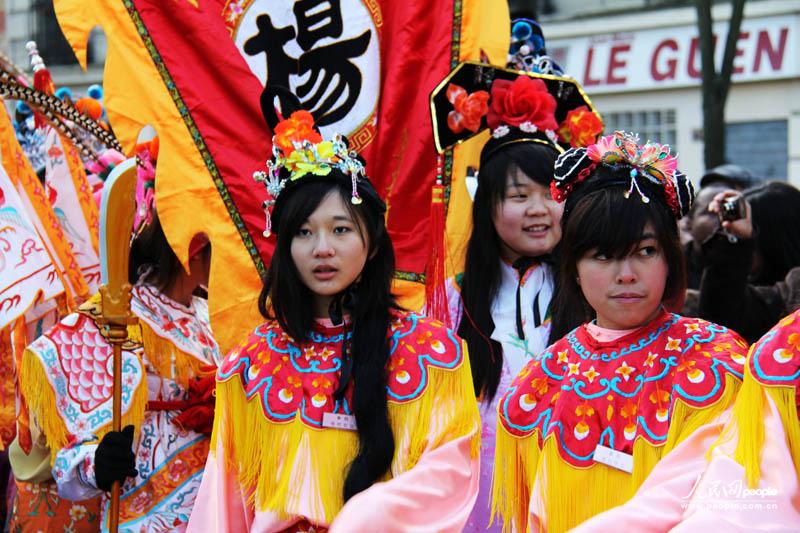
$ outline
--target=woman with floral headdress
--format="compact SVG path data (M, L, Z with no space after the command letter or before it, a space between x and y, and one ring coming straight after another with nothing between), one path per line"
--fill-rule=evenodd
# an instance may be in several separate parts
M685 318L665 311L663 304L685 288L684 264L676 222L688 209L693 196L692 184L676 169L677 161L666 146L650 143L641 146L633 135L617 132L586 148L573 148L558 157L551 189L556 200L564 203L557 309L581 324L528 363L499 402L493 494L493 505L511 529L563 531L630 498L663 455L730 406L739 387L747 345L735 332L702 320Z
M796 531L800 522L800 372L800 310L784 318L751 347L745 367L743 385L732 408L715 420L696 431L658 464L633 498L624 504L599 515L578 526L581 532L604 532L621 524L635 531L708 531L712 528L734 531Z
M440 323L399 309L390 290L394 268L394 254L384 221L385 205L364 173L364 163L340 135L323 141L307 111L296 111L288 118L274 125L273 158L258 179L266 182L271 201L266 204L268 226L264 235L277 234L277 241L258 304L266 321L225 358L218 371L213 444L189 530L194 531L337 531L462 530L477 493L479 417L472 390L468 356L462 341Z
M208 451L213 409L213 372L218 359L218 347L211 334L206 301L194 296L195 291L207 284L211 245L205 237L197 236L190 245L189 271L185 270L167 241L154 208L154 185L157 138L137 146L137 206L135 228L130 254L131 309L139 323L129 327L129 339L123 346L122 417L124 430L111 432L112 377L109 370L112 348L101 323L100 296L96 295L29 346L24 353L20 374L20 387L28 405L37 442L33 451L49 448L49 456L40 466L51 471L60 497L71 500L103 500L100 515L89 506L71 506L71 521L63 525L71 530L89 531L108 528L108 492L115 481L121 482L120 530L179 531L185 529L197 492ZM29 456L21 451L14 466L16 475L32 479ZM19 509L16 515L22 528L34 518L45 518L41 509ZM51 495L44 491L43 498L50 499Z
M463 101L483 99L486 125L492 133L481 152L477 187L472 208L472 229L468 242L463 275L447 281L450 324L468 344L475 395L481 400L482 436L481 461L483 465L478 499L466 527L467 531L499 531L502 524L496 522L490 526L492 470L487 465L493 464L496 403L524 364L547 347L551 331L551 302L555 287L555 252L561 237L561 214L563 207L551 197L550 188L556 158L567 147L591 143L602 130L602 122L574 80L551 74L525 73L476 64L463 64L455 71L445 89L448 98L439 102L448 113L447 134L461 134L449 141L461 140L479 129L482 117L469 115L477 106L466 105ZM528 50L518 46L517 56Z

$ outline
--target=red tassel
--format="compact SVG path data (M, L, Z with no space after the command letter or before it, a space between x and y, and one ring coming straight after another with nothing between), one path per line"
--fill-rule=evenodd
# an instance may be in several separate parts
M26 48L31 59L31 65L34 73L33 88L49 96L55 95L55 86L50 73L46 67L39 53L35 42L31 41L26 44ZM38 112L34 114L35 127L42 128L47 126L47 122L45 116Z
M34 89L35 89L51 96L55 94L55 86L48 68L42 68L34 73Z
M444 200L445 187L442 182L442 156L439 156L437 167L437 178L432 190L430 221L430 244L428 262L426 272L426 314L430 317L449 325L449 313L446 289L445 263L446 251L446 220Z

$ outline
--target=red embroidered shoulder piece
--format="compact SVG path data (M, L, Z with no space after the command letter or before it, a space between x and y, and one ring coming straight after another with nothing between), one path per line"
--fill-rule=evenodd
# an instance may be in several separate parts
M217 379L222 382L239 375L247 399L259 396L264 415L272 422L290 422L298 416L309 426L321 428L324 413L351 414L352 386L348 389L341 401L337 401L333 395L339 384L344 327L326 328L316 324L308 341L299 344L283 331L277 321L273 320L261 325L221 362ZM392 323L389 338L391 355L387 367L387 394L390 402L401 403L413 401L425 392L428 382L428 372L431 367L452 371L462 364L464 356L460 340L440 322L410 313L400 313Z
M750 373L757 381L766 386L774 386L795 387L798 391L798 399L800 399L800 346L800 309L783 319L757 342L753 347L749 361Z
M537 432L540 447L547 436L554 435L564 460L577 467L591 466L594 449L599 444L632 454L635 439L640 436L657 447L666 441L674 405L677 400L697 409L714 404L723 396L725 385L725 376L729 374L741 380L748 346L737 334L725 328L699 319L685 318L664 312L649 325L613 342L599 343L581 326L553 345L523 369L499 403L499 422L512 436L525 437Z

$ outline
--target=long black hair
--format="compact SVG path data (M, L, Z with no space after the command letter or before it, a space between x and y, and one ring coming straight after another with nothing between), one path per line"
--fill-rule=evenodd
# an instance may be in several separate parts
M751 205L756 249L760 254L762 259L760 268L752 277L751 282L761 285L771 285L784 279L789 270L800 265L800 231L796 231L800 226L800 190L786 183L780 182L770 182L749 189L744 192L745 197Z
M560 253L559 289L554 302L552 333L561 337L579 325L596 317L595 311L589 306L577 281L577 262L589 252L595 251L610 258L620 259L628 255L641 240L647 223L651 224L668 266L668 274L662 301L675 298L685 289L686 281L685 263L676 220L663 198L663 191L646 183L643 178L638 182L652 201L644 203L636 192L625 198L624 194L629 186L620 184L597 188L579 196L568 198L562 218L562 237ZM629 180L629 168L614 169L601 165L594 171L594 175L609 173L619 181Z
M161 292L166 291L173 286L179 275L185 272L177 256L169 244L162 228L158 215L154 213L154 217L151 223L146 226L133 241L131 245L128 277L131 284L136 283L142 275L146 274L143 281L153 285Z
M535 182L548 187L552 179L555 161L558 155L555 149L544 144L529 142L520 142L492 152L485 160L481 159L478 183L472 210L472 231L467 247L465 266L461 288L463 310L457 334L467 342L476 397L482 395L490 400L495 396L500 379L503 362L502 348L498 342L490 338L495 326L491 314L491 307L499 288L501 277L501 265L499 260L501 249L501 241L493 222L493 215L497 207L504 201L508 176L519 170Z
M280 198L280 217L274 221L277 242L258 302L260 312L266 318L275 318L286 332L299 343L308 339L314 319L311 305L312 293L302 281L291 254L291 243L300 228L328 195L338 194L357 225L362 239L368 246L367 260L360 277L346 292L345 302L351 317L350 356L352 360L353 394L352 405L358 430L359 446L357 455L349 467L344 484L344 501L366 489L383 477L390 467L394 455L395 443L388 416L386 386L386 366L390 354L387 333L390 327L393 309L399 309L391 292L391 286L395 263L393 248L386 227L379 197L362 193L363 203L358 206L351 205L351 188L349 179L305 177L303 183L283 192ZM347 379L343 370L341 379Z

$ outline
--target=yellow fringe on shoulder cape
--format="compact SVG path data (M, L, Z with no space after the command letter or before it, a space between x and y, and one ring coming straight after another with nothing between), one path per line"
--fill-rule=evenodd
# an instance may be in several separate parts
M160 336L148 325L139 320L140 338L149 362L159 375L175 380L182 388L187 389L192 378L202 373L202 367L210 364L203 361L192 355L181 350L170 340Z
M51 451L51 466L55 461L57 452L69 443L70 433L59 413L55 393L47 377L46 370L43 366L41 360L30 350L26 348L23 358L20 373L20 387L28 405L32 421L40 427L45 437L47 444ZM132 402L128 410L122 413L122 426L133 424L138 430L144 417L145 407L148 399L146 378L142 380L134 393ZM111 420L93 433L100 439L111 430Z
M737 435L738 439L735 451L735 460L745 468L748 485L753 489L758 485L760 478L760 460L764 439L764 411L767 406L767 394L776 405L786 436L786 442L792 456L795 470L800 474L800 425L798 418L795 387L789 386L765 386L753 378L748 363L745 367L744 383L736 401L733 411L733 422L711 449Z
M40 359L31 351L26 349L23 356L20 372L20 387L31 414L42 430L52 454L50 462L54 462L56 453L68 444L70 434L56 407L56 396ZM159 375L173 379L186 390L192 377L201 373L201 368L206 364L195 357L179 349L171 341L160 336L149 326L140 320L138 324L128 327L129 342L141 345L149 363ZM131 424L138 430L143 420L148 399L147 379L145 374L134 393L130 408L122 414L122 427ZM100 295L96 294L81 306L81 310L93 320L97 317L86 312L100 303ZM93 433L100 439L112 428L110 421Z
M639 436L634 445L632 475L597 463L587 468L576 468L561 459L555 434L548 435L540 451L538 444L539 434L538 430L523 438L513 436L498 424L496 440L492 511L493 519L499 514L504 521L503 531L547 531L551 533L567 531L591 517L620 504L631 498L659 460L700 427L711 422L732 405L741 382L729 374L725 376L725 388L722 396L715 403L698 410L679 400L675 402L666 441L661 446L655 446ZM538 524L529 523L529 504L533 497L542 503L538 507L545 510ZM539 493L534 494L534 486L538 479Z
M259 393L247 400L239 378L234 376L225 382L218 382L216 392L216 412L212 437L212 453L217 453L220 444L225 455L225 467L237 473L243 493L251 492L250 503L258 510L269 510L286 519L298 507L303 496L301 481L308 475L319 483L312 488L318 496L311 506L314 516L308 517L311 521L330 523L343 505L343 482L349 465L355 457L358 446L357 432L344 430L312 428L304 424L298 415L289 422L275 423L265 419ZM389 402L388 413L397 446L390 473L397 475L413 467L426 450L470 434L472 459L478 458L480 441L480 420L477 404L463 400L474 396L468 357L465 350L463 363L453 371L429 366L427 388L419 398L404 404Z

